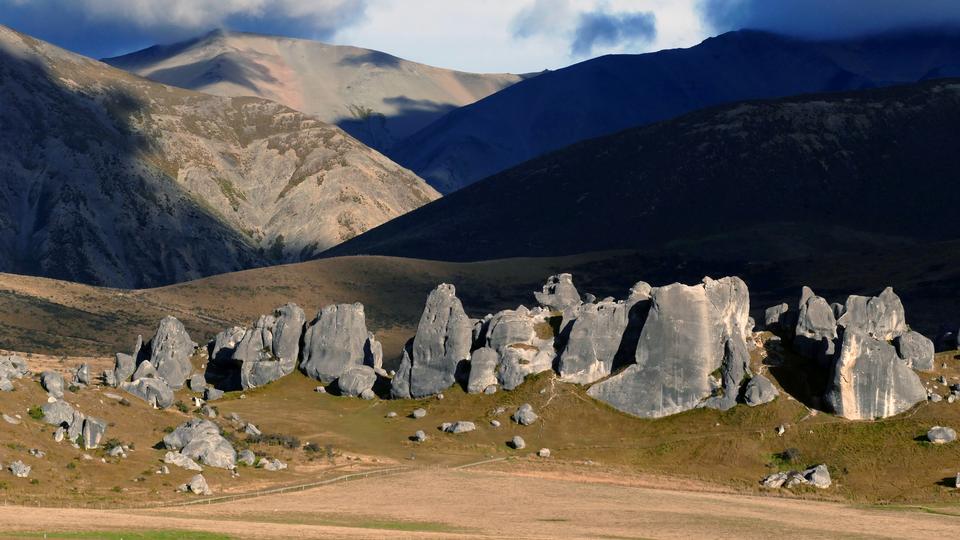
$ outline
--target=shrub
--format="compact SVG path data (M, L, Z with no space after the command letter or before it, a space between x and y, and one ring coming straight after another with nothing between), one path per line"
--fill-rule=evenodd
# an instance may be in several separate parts
M323 449L317 444L313 442L309 442L304 445L303 450L308 453L320 453Z
M290 449L297 449L301 447L301 443L297 436L277 434L262 434L260 435L248 435L246 441L251 444L265 444L273 446L281 446Z
M121 398L118 403L122 406L129 407L131 406L131 402L125 398Z
M80 387L78 385L72 384L68 386L68 391L72 393L77 393L80 391Z
M176 401L175 406L179 411L183 413L187 413L191 411L190 410L189 406L182 401Z
M70 470L75 470L77 467L76 462L72 461L70 461L66 466L67 469Z
M28 409L28 415L32 418L36 420L40 420L44 418L44 413L42 409L38 406L33 406Z

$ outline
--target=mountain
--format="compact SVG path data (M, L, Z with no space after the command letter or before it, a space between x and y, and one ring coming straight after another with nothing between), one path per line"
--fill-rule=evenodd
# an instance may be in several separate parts
M935 77L960 76L960 31L937 31L890 34L855 40L823 42L800 40L757 31L738 31L711 38L694 47L646 54L604 56L526 80L476 103L453 111L406 139L390 151L391 158L414 171L443 193L452 192L480 179L572 143L663 120L706 107L735 101L782 97L804 93L851 90L912 82Z
M521 80L520 76L509 74L474 74L443 69L412 62L377 51L347 46L335 46L313 41L244 33L216 31L200 38L168 46L156 46L123 56L105 59L106 63L162 83L221 96L254 96L269 99L335 124L372 147L383 149L425 126L452 109L474 102Z
M264 99L215 97L158 84L0 27L0 179L0 270L112 286L154 286L222 272L305 258L436 198L438 194L417 177L329 124Z
M696 112L680 118L584 142L534 160L463 189L383 225L329 251L325 255L372 254L458 261L482 260L516 256L547 256L613 249L637 249L673 260L679 268L695 259L722 261L725 273L739 273L750 263L817 258L848 252L853 265L861 252L894 253L906 246L958 238L956 216L960 195L955 187L960 141L955 132L960 118L960 80L940 80L899 87L741 103Z

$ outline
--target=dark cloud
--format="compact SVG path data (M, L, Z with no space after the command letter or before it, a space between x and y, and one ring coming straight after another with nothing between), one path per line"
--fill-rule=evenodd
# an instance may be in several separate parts
M574 33L574 37L571 47L571 51L574 56L582 56L589 55L597 45L610 47L618 45L652 41L656 36L656 19L654 13L631 13L619 14L600 11L580 14Z
M88 56L98 58L117 55L159 43L168 43L193 37L217 28L316 39L329 39L338 31L363 19L368 0L0 0L0 24Z
M960 26L960 0L703 0L700 7L707 23L719 32L746 28L762 30L813 38L828 38L851 37L897 29L939 26Z

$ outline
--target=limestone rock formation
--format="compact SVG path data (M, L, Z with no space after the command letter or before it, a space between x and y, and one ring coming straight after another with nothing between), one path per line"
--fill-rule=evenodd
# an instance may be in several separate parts
M133 382L127 382L121 383L120 388L125 391L147 402L156 408L163 409L171 406L174 402L174 392L164 380L157 378L147 377L134 380Z
M955 430L949 427L937 426L933 426L927 433L927 438L931 443L939 445L954 442L957 438L957 434Z
M178 452L168 451L164 457L164 463L177 466L187 470L198 471L203 471L202 466L201 466L193 460L187 456Z
M519 407L511 417L512 420L518 424L528 426L534 423L539 418L529 403L525 403Z
M724 408L733 405L746 375L749 358L743 333L748 325L749 297L746 285L739 278L730 277L717 280L706 278L702 284L691 286L675 284L651 290L650 309L642 329L636 351L636 362L614 376L591 387L588 394L623 411L637 416L655 418L678 413L698 406L707 405ZM720 374L719 381L713 374Z
M514 436L509 443L511 447L517 450L523 450L526 446L525 440L519 436Z
M521 384L527 376L551 370L556 356L554 331L551 321L552 313L542 308L528 309L523 305L514 310L504 310L494 315L485 323L481 341L483 345L496 351L499 357L497 376L500 385L507 390L512 390Z
M82 432L83 445L85 449L94 449L98 447L106 432L107 428L107 424L105 421L91 417L85 417Z
M453 385L459 363L470 358L473 324L464 311L453 285L441 284L429 295L408 355L408 363L402 365L394 378L391 394L396 397L409 397L420 398L438 393Z
M631 362L648 307L650 286L642 282L633 287L633 292L626 301L618 302L605 300L595 304L584 304L579 310L576 318L571 324L569 335L558 363L558 371L562 381L583 384L592 383L612 373L618 356L627 357Z
M338 387L343 395L354 397L359 397L365 392L372 392L377 379L377 375L373 368L369 366L355 366L345 371L337 380Z
M825 398L836 414L852 420L884 418L901 413L927 398L927 392L919 378L897 355L895 348L886 342L874 338L854 327L848 327L844 332L842 345L834 364L831 384Z
M794 344L800 354L826 364L835 354L835 343L838 337L837 324L833 309L825 299L816 295L809 287L804 286L802 290L795 333Z
M293 372L300 353L300 343L306 318L302 309L291 303L276 308L272 314L261 316L250 330L237 327L228 328L217 335L210 350L210 376L222 387L250 389L265 385Z
M789 305L785 303L781 303L781 304L767 308L764 315L764 328L768 330L781 330L786 328L785 326L788 322Z
M843 314L837 321L838 325L847 329L856 328L867 335L884 341L888 341L907 332L906 320L903 306L899 298L889 286L878 297L868 297L852 295L847 298Z
M325 306L305 332L303 356L300 368L306 375L324 382L332 382L350 368L363 365L365 360L365 347L368 337L363 305L359 303Z
M189 492L194 494L207 496L213 493L203 475L198 474L193 477L185 484L179 486L178 490L182 492Z
M898 355L907 365L916 370L921 371L932 371L934 368L934 360L935 350L933 341L919 333L914 331L909 331L894 338L893 342Z
M445 423L441 426L441 430L447 433L458 434L464 433L476 430L476 426L473 422L467 421L458 421L451 423Z
M29 373L27 363L23 358L13 355L0 355L0 391L13 391L13 385L11 381L22 378Z
M181 388L193 370L190 360L196 345L190 338L182 323L174 317L169 316L162 319L156 333L150 342L150 362L157 371L158 376L163 379L173 389Z
M540 305L550 310L562 312L570 308L574 308L580 305L581 301L581 297L573 283L572 275L567 273L550 276L540 292L535 293L535 297Z

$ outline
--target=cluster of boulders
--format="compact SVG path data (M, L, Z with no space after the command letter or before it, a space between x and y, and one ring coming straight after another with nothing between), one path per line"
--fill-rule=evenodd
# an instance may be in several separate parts
M784 488L788 489L800 486L807 485L822 489L828 489L832 484L831 476L828 469L825 464L821 464L802 471L783 471L774 473L767 476L761 480L761 485L767 488Z
M183 423L163 438L163 445L168 451L164 458L164 462L190 470L200 471L203 465L217 468L232 469L236 467L237 461L237 453L230 442L222 436L220 427L215 423L205 419L193 419Z
M830 382L823 399L834 413L849 419L865 419L884 418L898 414L927 399L928 393L915 371L933 370L934 345L931 339L909 329L901 301L890 287L875 297L850 295L844 304L832 304L804 286L797 311L791 311L786 303L766 309L765 322L768 329L782 332L791 342L795 351L830 372Z
M58 443L65 439L86 449L93 449L98 447L107 430L107 423L103 420L90 416L86 416L62 399L51 396L51 400L41 407L44 422L57 427L53 437Z
M194 371L191 359L198 345L192 340L181 322L169 316L162 319L156 332L152 339L145 344L140 336L131 354L117 353L115 359L115 369L103 373L103 379L106 384L117 387L149 403L157 408L165 408L174 404L174 391L183 387Z
M29 374L27 363L23 358L13 355L0 355L0 391L7 392L14 390L13 381L24 377Z

